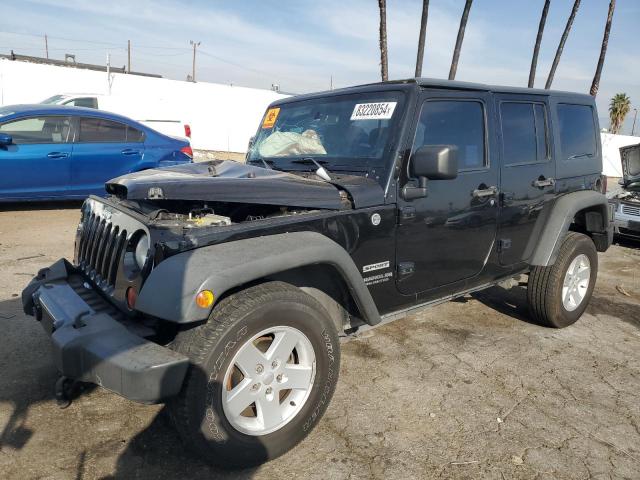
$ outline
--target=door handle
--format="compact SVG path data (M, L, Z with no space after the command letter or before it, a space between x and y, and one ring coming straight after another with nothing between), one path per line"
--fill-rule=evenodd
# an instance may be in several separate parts
M65 152L52 152L46 155L49 158L55 159L64 158L68 158L69 156L69 154Z
M533 187L541 188L545 187L552 186L555 184L555 180L552 178L545 178L543 175L536 180L532 182Z
M131 149L125 149L120 152L124 155L136 155L140 153L139 150Z
M473 190L472 195L477 198L482 198L497 195L498 191L497 187L493 186L482 189L477 189Z

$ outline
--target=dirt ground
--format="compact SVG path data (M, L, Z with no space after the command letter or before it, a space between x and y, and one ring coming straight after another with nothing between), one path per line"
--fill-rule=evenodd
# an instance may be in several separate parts
M601 256L598 283L588 311L576 325L563 330L545 329L527 322L523 286L507 291L497 288L442 305L374 330L343 345L341 376L334 399L321 423L301 445L279 459L255 469L229 473L213 469L185 450L160 407L137 405L97 388L85 393L66 410L58 409L52 395L56 372L50 361L48 340L38 323L21 312L18 295L34 273L59 258L71 255L79 204L67 204L50 209L38 205L0 211L0 322L3 342L0 351L0 477L4 479L183 478L197 479L226 478L339 478L491 478L501 480L516 478L556 478L579 479L640 478L640 244L617 245Z

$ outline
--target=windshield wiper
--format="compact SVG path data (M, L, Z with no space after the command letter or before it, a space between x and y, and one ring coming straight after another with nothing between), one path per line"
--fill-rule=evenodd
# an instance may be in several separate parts
M306 164L313 164L318 167L315 173L321 178L328 182L332 180L332 179L328 171L321 165L329 162L322 160L317 161L311 157L306 157L308 158L292 160L291 163Z
M271 165L275 162L271 161L268 161L260 157L258 157L260 158L248 160L251 162L258 162L258 161L262 163L266 169L273 170L273 166Z

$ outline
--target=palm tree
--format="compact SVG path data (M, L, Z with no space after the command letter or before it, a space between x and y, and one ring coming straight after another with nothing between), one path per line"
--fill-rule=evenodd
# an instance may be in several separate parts
M611 133L618 134L620 131L626 116L629 113L631 104L630 98L624 93L618 93L611 99L609 108L610 122L610 129Z
M378 0L380 17L379 34L379 40L381 59L381 75L382 81L388 81L388 70L387 47L386 15L386 0Z
M607 19L599 58L596 70L590 90L591 96L596 96L599 88L599 84L607 49L610 30L611 28L612 20L615 7L615 0L610 0Z
M459 58L469 13L473 0L466 0L465 6L463 12L460 23L455 46L451 65L449 75L449 80L455 80Z
M528 88L533 88L534 84L538 57L539 51L547 16L550 4L550 0L545 0L544 6L542 12L539 24L538 31L534 48L530 70L528 84Z
M425 40L428 15L429 0L423 0L423 5L419 38L417 57L416 62L415 77L421 77L423 63Z
M572 11L567 22L554 58L550 72L545 85L545 89L549 89L553 81L554 77L561 55L569 33L571 29L572 25L580 4L580 0L575 0L573 6Z

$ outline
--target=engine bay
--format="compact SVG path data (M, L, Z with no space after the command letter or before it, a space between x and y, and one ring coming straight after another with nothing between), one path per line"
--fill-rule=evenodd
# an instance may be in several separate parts
M122 206L135 211L147 217L149 222L157 226L191 228L222 227L248 222L254 222L279 217L307 214L319 210L315 209L296 208L284 206L217 202L166 201L161 200L147 201L137 201L123 200L119 202Z

